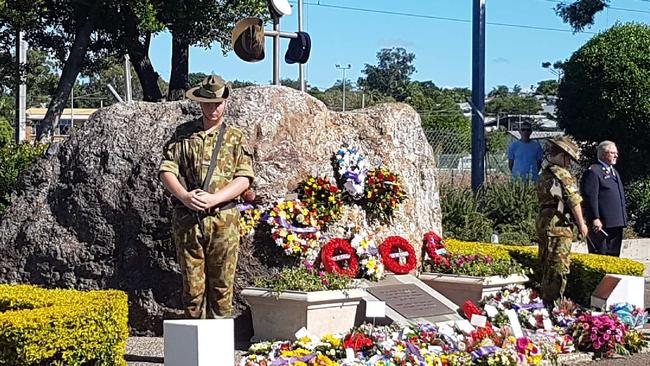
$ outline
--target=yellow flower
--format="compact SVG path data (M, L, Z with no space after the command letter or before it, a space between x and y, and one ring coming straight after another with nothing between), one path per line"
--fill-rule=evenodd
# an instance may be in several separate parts
M286 237L287 241L291 242L295 240L296 238L296 236L294 234L290 234Z
M322 337L322 341L330 344L335 348L340 346L342 342L341 339L339 339L330 334L328 334Z
M373 259L372 259L368 261L366 267L370 269L372 269L376 268L376 261Z

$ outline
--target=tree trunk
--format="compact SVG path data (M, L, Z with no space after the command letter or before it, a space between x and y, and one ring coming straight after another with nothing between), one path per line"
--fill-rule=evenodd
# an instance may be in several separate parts
M55 127L64 108L79 73L87 51L91 35L94 29L94 20L91 14L77 30L74 42L64 66L55 92L49 104L47 113L44 118L37 127L37 140L42 141L50 137Z
M143 90L143 97L144 101L157 102L163 99L162 93L158 84L159 75L155 70L148 55L151 37L150 31L146 34L144 42L141 41L140 32L138 28L138 20L136 16L133 12L133 9L127 6L124 10L125 15L124 24L125 33L124 42L131 61L139 80Z
M150 36L148 33L146 41L143 45L137 38L127 40L127 46L129 57L137 75L143 90L143 101L157 102L163 99L162 93L158 84L159 75L155 70L148 55Z
M183 99L185 95L185 91L190 88L189 79L189 42L173 34L172 35L172 61L168 97L166 98L170 101Z

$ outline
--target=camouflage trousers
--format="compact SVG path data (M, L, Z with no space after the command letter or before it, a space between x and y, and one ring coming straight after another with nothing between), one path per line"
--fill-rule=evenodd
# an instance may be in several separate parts
M554 301L564 296L567 282L567 276L570 271L570 257L572 240L572 236L564 235L558 235L557 231L565 231L571 234L571 228L565 227L563 228L554 228L562 230L543 230L538 233L539 239L539 264L537 270L537 277L541 279L541 293L544 304L549 307L553 306Z
M190 318L215 318L231 316L233 309L233 288L240 241L239 232L239 224L240 214L238 208L234 208L215 213L202 219L204 228L203 234L197 220L178 220L174 220L174 239L181 271L183 286L183 304L186 316Z

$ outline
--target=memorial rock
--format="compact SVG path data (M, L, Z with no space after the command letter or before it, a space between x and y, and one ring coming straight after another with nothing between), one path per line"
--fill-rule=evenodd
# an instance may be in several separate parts
M37 284L42 286L87 289L117 288L128 292L130 304L130 325L133 334L161 334L162 319L179 317L181 283L170 227L171 202L158 179L157 171L163 146L178 125L201 115L198 105L188 102L152 103L138 102L130 104L117 104L100 110L59 145L50 147L48 155L38 161L19 178L18 188L0 224L0 282ZM288 88L267 86L236 89L226 109L226 122L244 130L254 151L256 178L254 187L260 203L270 203L291 191L309 174L333 177L332 154L344 144L357 145L373 166L383 165L401 175L407 198L390 223L368 223L363 215L346 214L348 224L381 232L380 236L401 235L408 239L419 253L424 232L433 229L439 232L441 216L432 150L425 137L418 114L410 106L403 104L384 104L361 110L340 113L328 110L323 103L308 95ZM279 251L260 228L253 239L244 240L237 275L237 288L251 284L254 278L268 274L283 264ZM236 299L238 312L247 309L240 296Z

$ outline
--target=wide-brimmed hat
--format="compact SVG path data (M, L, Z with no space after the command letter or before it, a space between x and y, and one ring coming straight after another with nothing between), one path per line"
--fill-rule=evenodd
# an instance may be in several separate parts
M186 93L186 98L200 102L216 103L214 102L222 102L228 98L231 93L229 84L224 81L220 76L212 75L203 80L202 85L189 89Z
M291 64L296 63L305 64L309 58L311 47L311 42L310 37L308 33L300 31L296 33L298 37L291 39L285 56L285 62Z
M579 161L579 147L574 140L567 136L559 136L561 137L556 137L548 140L550 143L555 145L561 149L573 159L577 162Z
M265 55L264 28L263 20L260 18L249 17L241 20L237 22L233 30L231 39L234 52L243 60L249 62L256 62L264 59Z

